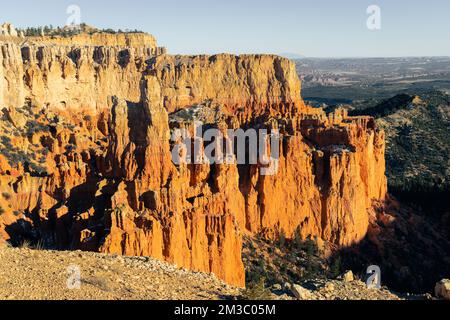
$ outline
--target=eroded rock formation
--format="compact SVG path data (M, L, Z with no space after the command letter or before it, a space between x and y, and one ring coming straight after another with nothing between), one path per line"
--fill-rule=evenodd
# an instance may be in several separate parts
M365 237L373 200L382 201L386 194L384 158L384 135L369 117L349 117L343 110L327 116L323 111L305 106L300 96L300 83L293 63L286 59L270 55L169 56L152 41L141 39L142 35L121 35L115 40L98 35L84 45L64 39L53 41L45 37L32 44L0 43L0 127L2 151L0 155L0 237L16 243L27 237L41 239L49 246L90 250L129 255L148 255L190 269L214 273L229 283L244 287L245 277L241 255L242 235L261 234L271 239L283 234L289 238L298 233L304 238L317 237L340 246L351 245ZM175 127L190 127L189 121L175 121L177 112L194 109L215 114L209 126L219 128L263 128L281 131L280 154L277 174L262 176L263 164L174 164L172 160L170 134Z

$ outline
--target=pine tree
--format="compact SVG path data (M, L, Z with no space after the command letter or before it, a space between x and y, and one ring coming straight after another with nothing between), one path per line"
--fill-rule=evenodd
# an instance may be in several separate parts
M341 260L340 256L337 256L333 261L330 268L330 273L331 277L335 278L339 276L341 273Z

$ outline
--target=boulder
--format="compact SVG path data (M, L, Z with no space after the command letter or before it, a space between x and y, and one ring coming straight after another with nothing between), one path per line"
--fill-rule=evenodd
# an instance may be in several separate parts
M448 279L443 279L436 284L435 289L435 293L436 297L441 298L446 300L450 300L450 280Z
M292 284L290 288L294 296L299 300L310 300L312 297L312 292L307 289L301 286L296 284Z
M329 283L326 283L324 287L325 291L330 292L334 291L335 289L335 287L333 283L331 282L327 282Z
M354 276L352 271L351 270L346 272L345 272L342 277L344 282L350 282L354 281Z
M274 284L272 287L273 290L277 291L281 291L282 289L282 288L281 284Z

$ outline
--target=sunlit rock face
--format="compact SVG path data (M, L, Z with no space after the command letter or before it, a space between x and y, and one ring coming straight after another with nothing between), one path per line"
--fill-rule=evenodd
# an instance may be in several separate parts
M282 233L290 239L298 232L303 238L317 237L340 246L348 246L361 240L367 233L372 202L384 200L386 193L384 133L376 128L373 119L366 117L349 117L343 110L327 116L323 111L305 106L300 96L300 84L293 62L271 55L169 56L150 35L99 35L88 38L57 39L43 38L22 45L12 42L0 42L0 131L2 151L0 155L0 238L17 243L26 238L41 239L47 246L98 251L128 255L151 256L189 269L214 273L232 285L245 286L245 274L241 257L242 237L260 234L273 240ZM191 128L192 124L175 116L179 111L192 109L211 115L208 127L278 130L281 134L276 174L265 175L260 172L266 168L261 164L175 164L172 160L171 132L176 128Z

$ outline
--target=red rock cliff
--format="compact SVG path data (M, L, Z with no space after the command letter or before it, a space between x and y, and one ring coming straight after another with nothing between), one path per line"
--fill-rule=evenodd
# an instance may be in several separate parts
M242 286L246 283L241 255L242 236L261 233L272 239L282 233L291 238L298 231L302 237L318 237L342 246L358 242L367 232L372 201L385 199L386 179L384 173L384 134L378 130L371 118L349 117L343 112L328 116L319 110L306 107L300 97L300 83L293 63L280 57L265 55L168 56L151 47L106 46L26 45L3 43L0 47L0 105L3 115L0 126L4 151L0 157L0 204L3 212L0 216L0 237L14 241L37 235L49 245L130 255L149 255L190 269L214 273L229 283ZM176 126L191 126L183 121L173 121L177 110L194 108L205 113L214 112L216 118L211 124L216 127L280 129L281 137L277 175L261 176L262 165L213 164L173 164L171 155L170 131Z

